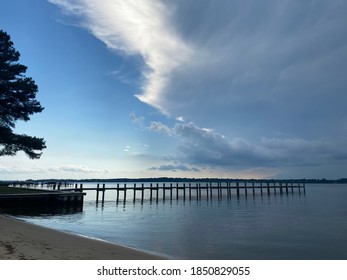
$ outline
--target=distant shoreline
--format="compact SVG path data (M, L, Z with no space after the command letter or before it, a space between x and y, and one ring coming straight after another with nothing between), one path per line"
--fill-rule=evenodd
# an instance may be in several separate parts
M0 180L0 183L17 182L29 183L42 182L50 183L59 182L82 182L80 183L89 182L119 183L136 182L174 182L224 182L228 181L233 182L239 181L240 182L246 181L263 182L274 182L272 181L281 182L300 182L308 184L347 184L347 178L333 179L309 179L305 178L289 179L276 179L272 178L266 179L256 179L234 178L202 178L166 177L154 177L152 178L113 178L103 179L99 178L87 179L70 179L66 178L60 179L56 179L52 178L48 179L42 179L14 180Z

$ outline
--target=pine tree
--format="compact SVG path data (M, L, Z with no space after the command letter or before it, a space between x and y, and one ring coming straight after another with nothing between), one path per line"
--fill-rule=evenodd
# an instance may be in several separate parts
M0 29L0 156L9 155L13 156L19 151L23 151L32 159L40 158L43 149L46 148L44 139L25 135L21 135L13 133L16 121L21 120L26 122L30 119L30 115L41 112L44 109L36 99L36 95L38 88L33 79L24 75L27 69L27 67L19 63L20 53L16 51L9 35Z

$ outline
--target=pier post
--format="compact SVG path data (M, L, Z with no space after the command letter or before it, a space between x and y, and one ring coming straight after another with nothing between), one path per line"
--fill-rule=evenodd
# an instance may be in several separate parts
M248 193L247 186L247 181L246 180L244 184L245 190L245 194L247 198Z
M163 199L165 202L165 183L163 183Z
M124 205L126 201L127 188L126 184L126 182L124 185Z
M99 184L97 184L96 197L96 203L100 202L99 201Z
M172 183L170 183L170 199L172 202L173 188Z
M231 188L229 180L227 183L227 195L228 199L231 199Z
M267 182L267 190L269 197L270 195L270 184L271 183Z
M189 190L189 200L191 200L191 183L189 183L189 188L188 186Z
M143 204L144 200L144 183L142 183L141 188L141 204Z
M261 181L260 184L261 196L263 196L263 185Z
M105 184L103 184L103 186L102 193L103 191L102 196L102 204L104 204L105 197L105 193L106 189L105 188Z
M136 183L134 183L133 196L133 201L135 204L136 196Z
M288 196L288 182L286 182L286 193Z
M119 199L119 183L117 183L117 193L116 202L118 205Z
M158 203L159 195L159 185L157 182L156 187L156 203Z
M252 186L253 196L255 196L255 184L253 180L252 182Z
M179 195L179 190L178 187L179 189L179 185L177 182L176 185L176 199L178 199Z
M150 202L152 202L153 194L152 195L152 191L153 187L152 189L153 184L151 182L150 184Z
M239 183L237 180L236 184L237 192L237 197L241 196L240 195Z
M186 186L184 182L183 188L183 192L184 202L186 198Z
M274 194L276 195L277 194L276 183L275 181L273 185L274 187ZM281 184L281 183L280 182L280 184Z

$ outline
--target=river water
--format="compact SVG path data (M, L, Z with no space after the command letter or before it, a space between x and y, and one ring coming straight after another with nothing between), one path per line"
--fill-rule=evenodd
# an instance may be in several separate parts
M203 197L199 200L195 199L161 200L152 202L146 197L142 205L140 200L132 201L132 195L130 190L126 203L115 203L116 191L107 191L104 204L95 202L95 191L89 191L85 199L83 211L78 213L60 215L18 216L22 219L40 225L104 240L148 251L160 253L174 259L279 259L347 259L347 185L333 184L315 184L306 186L306 193L295 191L288 194L263 194L257 193L254 197L251 192L246 195L208 199Z

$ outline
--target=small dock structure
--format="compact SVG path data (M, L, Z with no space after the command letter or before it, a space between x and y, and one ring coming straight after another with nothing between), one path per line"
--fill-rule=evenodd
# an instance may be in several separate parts
M20 183L14 183L8 184L8 187L15 189L12 191L6 191L0 194L0 210L7 212L10 210L13 212L22 212L29 213L30 211L40 213L69 213L82 211L85 193L81 192L80 189L71 191L67 189L58 191L56 187L48 188L45 185L38 189L39 184L27 184L22 182Z

